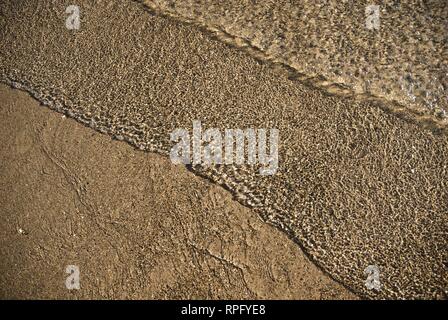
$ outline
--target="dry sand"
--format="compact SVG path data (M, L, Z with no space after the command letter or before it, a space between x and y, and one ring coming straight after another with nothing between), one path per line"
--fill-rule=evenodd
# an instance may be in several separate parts
M170 149L169 133L177 127L190 128L193 120L201 120L206 127L224 128L275 127L280 130L280 168L275 176L260 177L255 166L193 167L193 171L229 189L240 203L247 205L266 222L274 225L294 239L316 263L334 278L366 298L433 298L442 296L447 289L448 177L447 161L448 143L446 132L435 127L427 128L406 113L392 115L385 105L331 95L288 77L288 73L221 42L195 26L152 14L139 4L125 1L78 2L82 12L82 26L77 32L65 28L65 7L72 3L61 1L1 2L0 76L2 81L28 91L41 102L99 131L120 137L141 149L166 155ZM380 267L382 288L380 292L366 289L364 269L371 264ZM144 193L136 191L133 197L143 197Z
M175 166L166 158L156 154L137 151L127 144L91 130L42 106L27 94L1 85L0 90L0 149L0 298L85 298L92 299L113 298L156 299L195 298L210 299L356 299L354 295L318 270L286 235L261 221L254 212L233 200L227 191L190 173L184 166ZM65 286L65 265L79 265L81 275L80 290L68 291Z

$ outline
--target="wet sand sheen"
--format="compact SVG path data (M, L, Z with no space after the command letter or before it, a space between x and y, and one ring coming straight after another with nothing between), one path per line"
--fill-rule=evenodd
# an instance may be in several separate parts
M124 142L115 141L72 120L41 106L26 93L0 85L0 162L0 235L0 298L49 299L271 299L357 299L355 295L325 275L308 259L286 235L261 221L254 212L232 200L228 192L188 172L185 167L172 165L167 158L151 153L139 152ZM80 291L69 291L64 287L65 265L78 265L81 275Z
M448 282L445 270L447 230L447 137L391 115L370 103L328 96L281 75L245 54L212 39L194 28L144 12L140 5L129 3L91 4L81 2L84 14L82 28L76 32L67 30L61 17L65 7L61 4L38 4L31 0L20 6L2 4L7 15L3 22L0 62L3 81L32 92L37 99L100 131L122 136L129 142L141 149L166 154L170 150L169 133L177 127L190 128L193 120L200 120L207 127L223 128L275 127L280 130L280 166L277 176L261 177L256 167L226 166L204 169L195 166L192 170L230 189L238 201L251 207L266 221L286 232L300 244L315 262L333 277L364 296L382 298L402 297L427 298L440 295ZM380 266L383 287L380 293L365 289L364 268L373 264ZM3 54L15 47L19 48L16 55ZM27 19L27 24L16 24L19 19Z
M372 1L282 0L267 2L263 1L241 0L213 1L205 0L139 0L160 14L193 24L210 31L220 39L244 50L250 54L263 60L284 64L294 69L294 76L328 92L352 96L359 99L371 98L397 102L387 104L391 111L409 112L419 119L437 123L445 127L448 123L447 79L448 63L446 50L448 10L448 3L441 1L428 1L384 2L373 5Z

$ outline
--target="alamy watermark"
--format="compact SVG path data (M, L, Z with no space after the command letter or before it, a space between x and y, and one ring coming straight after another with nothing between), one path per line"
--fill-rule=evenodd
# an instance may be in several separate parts
M177 142L172 148L170 154L171 161L176 164L210 165L215 164L245 164L254 165L258 163L262 165L259 171L260 175L272 175L276 173L278 166L278 150L279 130L274 128L270 129L225 129L222 134L218 128L208 128L204 132L200 121L193 121L192 137L187 129L183 128L179 128L173 131L170 136L172 142ZM267 146L268 134L269 130L269 151Z
M370 265L364 270L364 274L367 275L367 279L365 281L365 286L370 290L374 289L378 291L381 289L380 277L380 273L379 268L375 265Z
M380 28L380 6L378 5L367 5L365 9L366 20L365 21L366 28L370 30L379 30Z
M65 272L69 274L65 281L65 285L68 290L79 290L80 288L80 271L78 266L74 265L67 265L65 271Z
M65 24L67 29L72 30L79 30L80 28L80 10L78 6L76 5L70 5L66 8L65 12L69 15L66 20Z

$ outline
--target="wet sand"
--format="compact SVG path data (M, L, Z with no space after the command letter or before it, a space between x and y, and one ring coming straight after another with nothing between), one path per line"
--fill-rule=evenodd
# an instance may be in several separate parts
M276 1L229 0L225 1L193 0L140 0L146 5L161 14L199 26L212 32L219 38L261 59L286 65L294 69L295 76L328 92L352 96L357 99L374 98L398 102L390 106L392 110L403 108L408 111L415 112L417 117L430 119L447 124L448 116L448 68L447 39L448 3L444 1L383 1L375 3L371 1L284 0ZM376 17L368 5L379 5Z
M261 221L254 212L233 200L229 192L192 174L183 166L175 166L166 158L156 154L137 151L127 144L112 139L42 106L25 92L0 85L0 128L2 140L0 144L0 234L0 298L42 299L47 298L74 299L354 299L358 298L319 270L286 235ZM80 290L67 291L65 284L67 265L78 265L80 272Z
M169 133L176 128L190 128L193 120L200 120L208 128L278 128L280 132L280 166L277 175L261 177L256 166L191 167L192 171L228 189L239 202L251 208L264 222L276 226L297 243L320 268L361 296L372 298L433 298L442 296L448 282L446 270L447 253L448 171L447 166L448 140L445 131L426 126L406 114L397 117L381 104L332 95L290 77L288 73L220 41L194 26L156 15L131 2L79 2L83 14L81 30L66 30L64 16L66 3L26 1L19 5L1 3L5 18L1 21L0 68L1 80L9 85L29 91L39 101L97 130L120 138L142 150L155 152L166 156L171 148ZM364 269L371 264L381 269L382 289L378 292L366 289Z

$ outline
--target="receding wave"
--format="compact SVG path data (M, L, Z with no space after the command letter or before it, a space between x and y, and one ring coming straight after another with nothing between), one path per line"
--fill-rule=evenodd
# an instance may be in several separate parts
M447 166L448 138L445 132L435 127L426 128L411 119L390 114L379 102L328 94L299 81L292 81L289 76L266 63L211 37L196 27L143 10L142 5L131 1L78 1L82 16L79 30L67 30L65 23L65 7L58 1L27 0L19 2L1 2L0 80L12 86L26 90L42 103L95 129L131 143L138 148L167 155L172 145L169 133L178 128L190 128L195 119L210 128L277 128L279 132L279 168L274 176L261 176L254 165L237 165L191 166L190 170L229 189L237 200L255 210L263 220L284 231L301 246L314 262L334 278L365 297L380 298L432 298L442 295L447 286L446 269L447 253L448 171ZM381 291L368 290L364 272L369 265L377 265L381 273Z
M419 1L389 2L379 5L377 26L368 29L370 2L360 1L297 1L285 0L268 2L264 1L154 0L137 0L159 13L198 25L212 32L221 40L243 49L258 58L275 63L284 64L292 69L292 76L334 94L349 96L359 99L377 99L390 102L385 106L395 113L410 112L422 122L430 122L446 127L448 120L448 62L446 58L448 7L446 2L440 1L423 2Z

